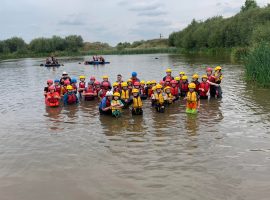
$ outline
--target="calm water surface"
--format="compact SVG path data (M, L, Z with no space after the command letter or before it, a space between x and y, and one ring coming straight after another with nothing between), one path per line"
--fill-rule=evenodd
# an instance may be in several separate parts
M223 200L270 199L270 90L257 89L243 81L243 67L222 59L197 58L163 54L155 55L105 56L112 64L104 66L85 66L77 63L85 58L63 58L64 67L56 68L39 67L42 59L25 59L0 62L0 83L1 89L0 118L0 200L49 200L130 199L172 199L195 200L199 199L212 200ZM224 98L220 100L202 101L200 112L197 116L186 115L184 102L179 102L172 106L163 114L158 114L150 107L150 103L146 101L144 105L144 115L134 117L126 110L122 118L116 119L106 116L99 117L97 102L82 102L77 106L62 107L54 109L44 107L43 88L47 79L59 77L63 70L76 77L82 74L100 77L104 74L108 74L111 80L115 80L117 74L121 73L127 79L132 71L137 71L141 79L155 79L160 80L169 65L174 73L185 70L189 76L196 72L202 75L206 65L218 65L224 66L224 80L222 84Z

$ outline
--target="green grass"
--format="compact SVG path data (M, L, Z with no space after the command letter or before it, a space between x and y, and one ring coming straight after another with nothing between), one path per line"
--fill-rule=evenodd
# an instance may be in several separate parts
M248 80L256 83L263 87L270 87L270 44L268 43L262 43L258 45L248 54L248 55L245 61L246 75L246 76Z

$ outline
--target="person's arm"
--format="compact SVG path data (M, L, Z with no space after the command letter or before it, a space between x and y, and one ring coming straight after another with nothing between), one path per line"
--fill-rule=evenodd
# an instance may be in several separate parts
M67 101L68 97L66 93L63 97L63 101L64 105L67 105Z
M207 82L211 85L215 85L213 86L219 87L220 85L209 81L208 79Z

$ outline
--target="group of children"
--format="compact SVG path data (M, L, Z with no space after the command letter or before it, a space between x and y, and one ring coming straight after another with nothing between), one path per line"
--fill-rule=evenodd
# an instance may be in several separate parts
M171 68L166 70L166 76L158 83L154 80L146 82L137 78L137 73L133 71L131 78L123 82L121 74L117 75L117 81L111 85L108 76L102 76L103 80L99 83L93 75L90 79L88 83L86 83L86 76L80 76L78 86L77 83L77 79L73 78L71 79L65 71L63 74L62 79L53 81L49 79L47 82L47 87L45 87L44 92L46 105L52 107L59 106L61 98L63 101L64 105L77 104L80 98L86 101L91 101L97 99L100 101L99 110L101 114L109 114L118 117L121 115L123 108L129 108L131 105L131 111L133 115L139 115L143 114L143 100L150 99L153 107L159 112L164 112L166 106L168 106L181 98L186 99L186 113L196 113L200 105L200 99L208 99L209 97L218 98L222 98L222 91L220 85L223 77L221 67L217 66L214 70L211 68L206 68L206 74L201 76L201 81L199 81L199 74L194 74L190 83L185 73L186 72L180 72L178 77L173 77Z

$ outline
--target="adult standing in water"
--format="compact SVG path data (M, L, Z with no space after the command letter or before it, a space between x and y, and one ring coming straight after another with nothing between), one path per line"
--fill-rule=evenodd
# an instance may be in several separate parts
M111 105L112 95L113 97L113 92L111 91L107 91L105 98L104 96L100 103L99 108L99 110L100 114L111 115L112 115Z
M140 82L140 80L141 79L137 78L137 72L132 72L131 77L132 75L131 79L132 81L132 85L136 82Z
M122 82L124 82L122 79L122 75L120 74L117 75L117 80L116 81L119 85L120 89L121 87Z
M172 71L169 67L166 71L166 75L167 76L163 77L163 81L170 80L170 81L174 80L174 77L171 75Z
M69 80L71 83L71 78L69 77L67 72L64 71L62 74L62 76L60 80L60 84L63 85L64 85L64 81L67 80Z

